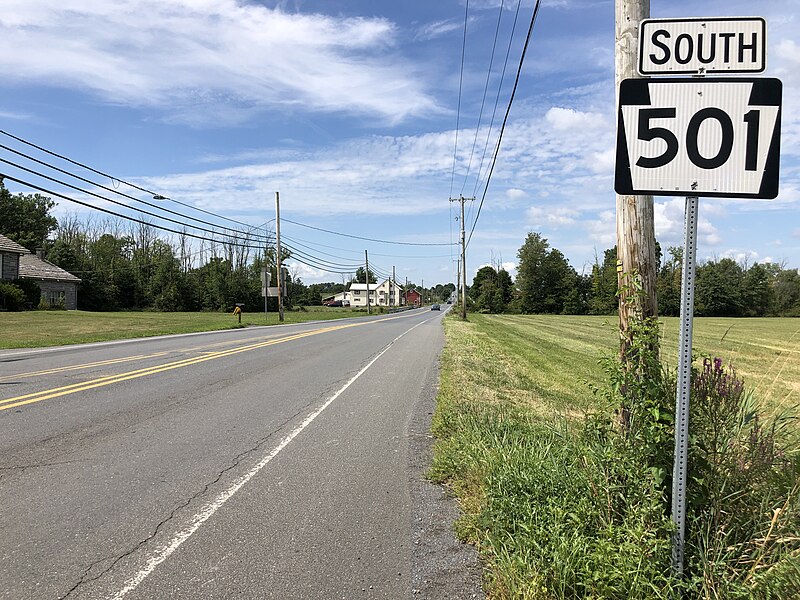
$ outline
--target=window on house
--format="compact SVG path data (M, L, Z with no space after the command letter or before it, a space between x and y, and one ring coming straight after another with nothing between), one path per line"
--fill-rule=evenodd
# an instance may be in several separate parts
M65 293L63 290L51 291L53 290L47 292L47 302L52 306L56 306L65 304Z

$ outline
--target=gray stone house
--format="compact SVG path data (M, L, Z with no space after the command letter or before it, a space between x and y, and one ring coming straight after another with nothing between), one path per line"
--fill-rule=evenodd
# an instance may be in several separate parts
M0 234L0 280L11 280L19 277L19 260L20 256L29 253L27 249L6 237Z
M39 285L43 299L51 305L63 304L67 310L77 310L77 287L81 280L77 277L44 259L42 251L32 254L25 248L0 234L0 279L5 280L24 279L33 280Z

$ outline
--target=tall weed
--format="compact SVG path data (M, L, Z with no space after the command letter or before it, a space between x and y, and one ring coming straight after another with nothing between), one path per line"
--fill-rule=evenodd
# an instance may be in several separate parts
M584 418L542 417L542 412L510 400L513 394L497 394L499 363L522 368L502 355L504 348L489 345L490 336L460 323L459 347L445 349L440 390L433 428L437 440L430 477L451 486L460 498L465 515L456 526L461 538L476 544L486 562L486 587L491 599L671 598L800 598L800 459L789 418L766 419L734 370L717 359L705 358L692 375L685 580L671 576L671 482L674 439L675 373L664 368L658 355L659 325L655 320L638 320L628 355L604 361L609 385L596 388L597 408ZM502 385L509 388L522 375L502 378Z

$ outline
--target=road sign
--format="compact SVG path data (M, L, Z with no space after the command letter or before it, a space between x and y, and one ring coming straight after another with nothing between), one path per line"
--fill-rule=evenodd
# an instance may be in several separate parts
M760 17L730 17L726 18L655 19L642 21L640 27L639 72L644 75L670 74L747 73L762 73L766 67L766 20Z
M771 78L667 78L663 79L628 79L621 82L619 98L615 191L623 195L637 194L757 198L774 199L778 193L779 152L782 85L780 80Z
M278 286L262 286L261 293L262 297L278 297Z

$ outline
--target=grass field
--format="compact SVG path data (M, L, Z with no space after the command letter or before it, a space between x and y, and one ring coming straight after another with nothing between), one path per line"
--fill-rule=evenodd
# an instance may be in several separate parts
M600 474L617 460L600 457L593 468L590 450L579 446L570 432L582 415L604 405L591 389L609 385L600 358L614 356L618 348L617 317L567 316L470 315L467 323L452 317L445 320L446 346L441 359L441 378L434 423L436 442L431 478L449 486L459 498L464 514L457 527L460 536L478 546L486 566L485 581L489 598L656 597L680 597L657 565L669 565L669 535L655 536L656 521L660 512L643 504L627 515L641 518L640 525L614 522L609 531L623 534L619 542L612 542L613 532L595 537L586 512L573 527L568 523L594 490L603 488L602 480L582 489L576 473ZM694 323L694 348L698 354L722 358L725 364L732 364L768 412L796 414L800 399L800 319L745 319L697 318ZM674 367L677 354L678 319L666 318L662 325L662 358ZM634 461L633 473L642 471Z
M594 400L590 385L601 383L604 375L598 359L615 354L618 344L617 317L533 315L470 315L468 325L451 319L447 323L448 343L452 357L477 378L476 384L486 387L483 394L489 398L496 395L521 399L535 407L558 411L580 411L591 406ZM744 319L722 318L697 318L694 322L694 347L696 352L722 358L725 363L733 365L750 389L767 404L776 408L800 405L800 319L762 318ZM664 318L662 326L662 358L674 367L677 362L678 318ZM468 336L472 342L470 352L459 352L461 336Z
M178 313L140 312L32 311L0 313L0 349L39 347L52 346L171 334L229 329L239 327L238 319L230 314L206 312ZM365 310L317 307L306 311L285 311L285 323L296 323L317 320L325 320L356 316L366 314ZM262 313L243 313L241 326L264 325L274 325L278 323L277 313L271 312L266 316Z

